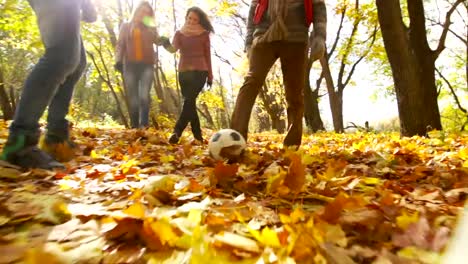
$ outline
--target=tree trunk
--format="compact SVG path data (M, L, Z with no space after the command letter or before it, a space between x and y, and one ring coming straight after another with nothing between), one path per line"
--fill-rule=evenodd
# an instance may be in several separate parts
M198 109L197 107L198 112L204 117L207 122L207 126L210 127L215 127L213 118L210 112L210 110L206 103L204 102L203 101Z
M14 110L11 103L6 90L5 80L3 75L3 71L1 67L0 69L0 106L3 113L3 119L6 120L10 120L13 118ZM15 98L11 98L12 101Z
M284 111L284 110L281 106L274 102L274 98L271 98L274 96L272 96L267 93L268 89L267 84L265 83L260 91L260 97L262 100L264 106L271 119L272 128L278 131L278 133L284 133L286 130L286 122L285 120L281 118Z
M326 53L320 60L327 88L330 106L332 114L333 123L334 129L336 133L340 133L344 132L343 118L342 109L342 91L335 92L334 83L330 70L328 62L328 58Z
M318 98L319 98L318 94L319 88L312 90L310 83L310 70L313 63L309 63L308 69L306 73L306 83L304 93L304 114L305 122L308 128L313 132L322 131L320 130L325 130L322 119L321 120L320 112L318 104Z
M401 130L401 136L425 135L428 128L442 130L437 98L437 89L435 83L435 61L436 57L428 45L425 24L424 9L422 0L412 0L408 1L408 10L411 22L409 29L404 25L402 17L402 12L399 1L376 0L379 20L386 51L392 70L397 99Z

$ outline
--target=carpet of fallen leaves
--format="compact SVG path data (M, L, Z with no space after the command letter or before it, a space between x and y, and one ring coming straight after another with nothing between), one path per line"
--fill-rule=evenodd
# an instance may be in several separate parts
M396 134L355 133L349 134L322 133L305 136L300 151L286 150L281 146L282 135L268 133L251 135L245 155L240 162L231 164L213 161L207 154L207 146L194 144L187 134L180 145L169 145L167 139L169 130L82 129L74 128L74 141L80 145L80 156L66 164L67 170L63 172L52 172L41 170L22 171L4 163L0 163L0 263L291 263L438 263L449 240L468 192L468 137L435 133L429 138L401 138ZM7 136L6 124L1 123L0 141L2 146Z

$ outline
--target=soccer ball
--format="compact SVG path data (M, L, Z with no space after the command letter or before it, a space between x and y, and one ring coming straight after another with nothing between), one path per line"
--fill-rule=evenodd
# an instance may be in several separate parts
M230 159L231 160L237 159L242 153L246 146L246 142L242 135L238 132L232 129L222 129L214 134L210 139L208 145L209 152L210 156L216 160Z

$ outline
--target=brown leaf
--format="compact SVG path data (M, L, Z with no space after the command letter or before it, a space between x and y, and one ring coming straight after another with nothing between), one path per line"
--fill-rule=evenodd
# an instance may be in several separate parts
M301 160L301 156L295 153L292 153L289 158L291 159L291 161L288 172L285 178L285 185L293 192L297 193L301 191L305 183L306 174L305 170L305 166L303 165Z
M12 263L19 260L23 258L26 252L29 248L29 245L20 245L10 244L8 245L0 245L0 264L5 264Z
M137 247L130 247L126 246L128 247L115 249L105 255L103 259L103 264L126 263L145 263L147 262L143 262L143 256L146 250L145 248Z
M324 243L321 247L328 261L328 263L333 264L354 264L357 263L353 261L347 254L346 250L337 246L336 246L331 243Z
M240 165L234 164L230 165L223 162L219 161L216 165L212 174L212 177L210 177L210 182L212 186L219 184L222 186L226 186L229 182L232 182L234 177L236 176L239 166Z

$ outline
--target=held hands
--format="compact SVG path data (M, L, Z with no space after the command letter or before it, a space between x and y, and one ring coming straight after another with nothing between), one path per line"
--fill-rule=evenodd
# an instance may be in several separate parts
M313 37L310 43L310 58L312 62L318 60L324 56L326 49L325 39L324 39L321 37L315 37L314 39Z
M171 44L169 38L168 38L164 36L160 36L160 40L159 42L163 47L167 49L167 48L171 46Z
M114 69L119 72L122 73L123 71L123 64L122 62L118 62L114 64Z
M213 82L213 80L212 79L208 77L206 82L206 86L205 91L207 91L211 89Z

